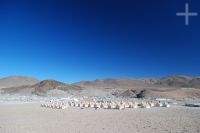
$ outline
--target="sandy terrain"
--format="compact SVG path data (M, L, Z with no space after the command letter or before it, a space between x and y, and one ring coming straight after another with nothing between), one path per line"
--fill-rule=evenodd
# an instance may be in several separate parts
M73 107L63 110L43 108L42 109L38 103L11 104L6 104L0 103L0 133L100 133L104 132L111 133L149 133L147 132L156 133L196 133L200 132L200 109L198 108L175 107L167 108L136 109L116 110L107 110L103 109L97 110L91 108L83 109Z

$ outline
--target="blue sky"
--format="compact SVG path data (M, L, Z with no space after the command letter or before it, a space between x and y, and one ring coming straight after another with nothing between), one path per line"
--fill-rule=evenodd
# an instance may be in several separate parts
M130 77L134 78L153 77L162 77L168 75L188 75L199 76L200 72L200 16L194 17L190 17L189 26L185 26L185 17L176 17L176 13L185 11L185 3L189 3L189 11L200 13L200 0L190 0L189 2L185 0L178 1L172 0L124 0L126 1L96 0L87 1L81 0L68 1L60 0L20 0L16 1L4 0L0 0L0 77L12 75L22 75L33 76L40 79L54 79L66 82L75 82L81 80L92 80L98 78L109 78Z

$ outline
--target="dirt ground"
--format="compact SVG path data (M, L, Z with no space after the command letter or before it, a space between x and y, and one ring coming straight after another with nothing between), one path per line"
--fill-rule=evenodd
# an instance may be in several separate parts
M40 107L39 103L27 103L25 104L0 104L0 133L103 133L101 132L108 133L145 133L149 132L154 133L196 133L200 132L200 109L196 108L179 107L163 108L139 109L114 110L110 110L102 109L96 110L92 108L82 109L73 107L63 110L44 108Z

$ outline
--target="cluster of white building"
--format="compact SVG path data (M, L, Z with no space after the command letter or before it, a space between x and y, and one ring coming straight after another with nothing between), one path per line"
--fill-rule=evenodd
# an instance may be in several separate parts
M129 101L121 101L103 102L86 101L76 102L60 102L56 101L58 102L50 102L41 104L41 107L51 108L58 109L65 109L69 107L74 107L87 108L104 109L118 109L120 110L128 108L143 108L160 107L170 107L170 104L168 102L150 101L135 102Z

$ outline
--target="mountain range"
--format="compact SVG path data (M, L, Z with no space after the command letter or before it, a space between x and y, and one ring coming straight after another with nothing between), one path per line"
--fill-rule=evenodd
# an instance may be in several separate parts
M148 78L138 79L126 78L110 79L112 78L104 79L99 79L92 81L82 81L71 84L64 83L54 80L45 80L41 81L37 79L32 77L20 76L12 76L0 79L0 90L2 94L14 94L31 95L33 94L42 96L46 96L50 95L55 96L64 96L68 95L85 96L106 96L129 97L136 97L140 98L144 97L151 98L161 97L174 98L200 98L200 77L193 77L181 75L176 76L168 76L160 79L154 78Z

